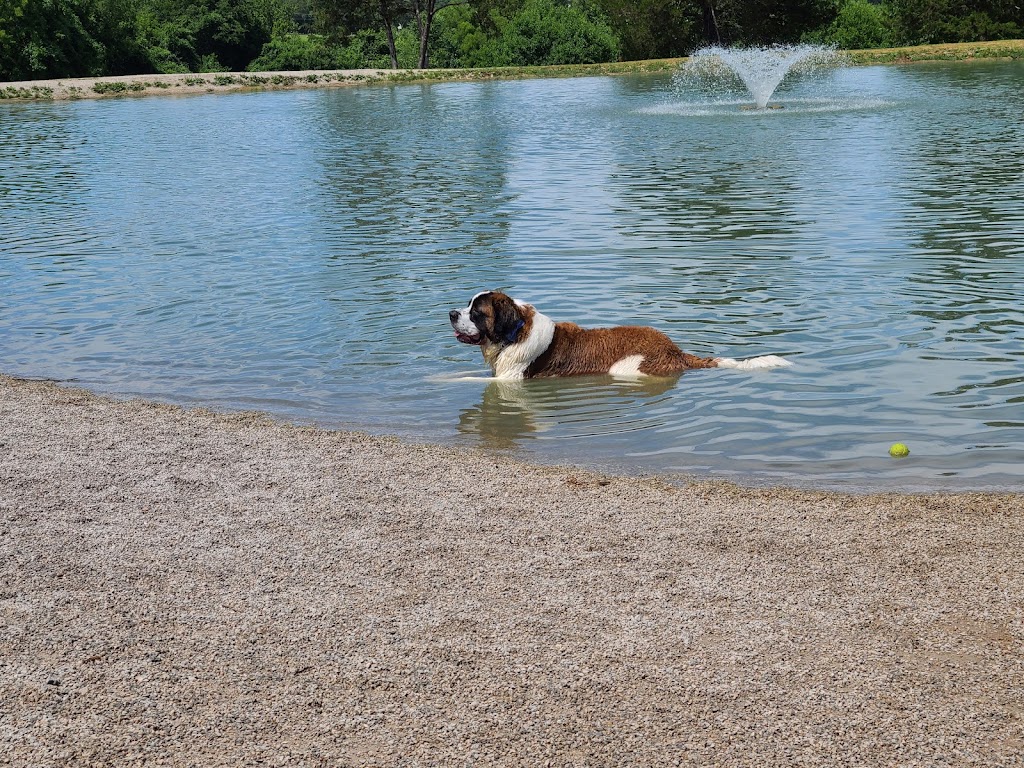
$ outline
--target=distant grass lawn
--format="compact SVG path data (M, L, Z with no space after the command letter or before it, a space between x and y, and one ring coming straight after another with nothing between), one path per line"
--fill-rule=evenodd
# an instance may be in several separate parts
M922 61L943 61L993 58L1016 59L1024 58L1024 40L1005 40L999 41L926 45L896 48L857 50L849 52L849 56L856 64L906 63Z

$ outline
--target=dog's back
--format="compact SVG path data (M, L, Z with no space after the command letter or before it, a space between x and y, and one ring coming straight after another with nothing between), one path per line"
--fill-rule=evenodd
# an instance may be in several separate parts
M526 369L526 378L599 374L628 375L672 375L688 369L716 367L716 359L699 357L684 352L663 333L653 328L642 326L620 326L609 328L584 329L574 323L556 322L551 345Z

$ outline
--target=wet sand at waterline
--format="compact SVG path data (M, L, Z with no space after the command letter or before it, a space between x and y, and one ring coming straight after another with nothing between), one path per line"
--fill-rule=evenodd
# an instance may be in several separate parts
M0 765L574 765L1011 765L1024 758L1024 495L859 496L696 483L679 488L652 479L604 476L568 468L531 466L473 451L284 425L255 414L224 415L138 401L116 401L54 384L0 377Z

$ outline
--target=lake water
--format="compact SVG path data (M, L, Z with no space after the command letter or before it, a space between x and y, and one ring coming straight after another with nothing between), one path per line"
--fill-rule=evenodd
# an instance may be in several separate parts
M786 108L758 114L674 88L670 76L443 84L0 105L0 372L73 381L98 391L216 407L262 409L293 420L515 452L519 457L638 472L728 477L740 481L852 488L951 489L1024 488L1024 62L842 69L785 83L773 100ZM480 290L499 286L554 317L587 325L653 324L695 354L745 357L773 353L791 358L794 368L760 372L694 371L676 380L640 383L602 378L506 383L446 379L484 370L478 350L455 343L446 314ZM886 455L894 440L911 446L906 460Z

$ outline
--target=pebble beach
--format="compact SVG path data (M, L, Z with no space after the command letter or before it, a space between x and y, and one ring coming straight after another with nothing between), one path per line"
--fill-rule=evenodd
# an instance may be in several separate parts
M221 414L147 402L114 400L53 383L0 378L0 765L21 766L564 766L1021 765L1024 753L1024 499L1020 494L857 495L607 476L568 467L529 466L481 452L278 423L260 414Z

